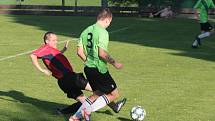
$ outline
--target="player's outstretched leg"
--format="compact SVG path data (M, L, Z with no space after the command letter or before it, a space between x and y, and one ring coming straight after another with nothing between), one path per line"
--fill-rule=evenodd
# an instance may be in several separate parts
M81 110L82 115L85 120L86 121L90 121L90 112L86 110L89 110L87 108L83 108L82 112Z
M201 34L197 36L192 45L193 48L198 48L196 47L201 46L202 41L201 43L202 39L203 39L210 36L214 33L214 31L213 27L209 27L207 31L202 31L202 33Z
M82 103L82 105L75 114L70 117L71 120L72 118L74 119L78 119L87 118L91 116L87 116L91 114L87 112L91 112L92 109L91 108L92 103L89 98L85 98L87 99ZM93 97L92 95L91 97Z

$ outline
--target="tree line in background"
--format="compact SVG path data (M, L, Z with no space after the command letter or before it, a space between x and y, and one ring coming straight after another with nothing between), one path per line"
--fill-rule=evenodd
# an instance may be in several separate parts
M129 6L143 8L147 7L148 5L152 5L154 7L158 8L162 6L172 6L174 8L192 8L197 0L101 0L101 6L105 7L110 6L118 6L125 7ZM65 5L66 0L59 0L62 2L62 6L66 6ZM78 6L78 4L79 0L74 0L75 4L73 5ZM26 0L15 0L18 1L20 2L20 4ZM215 3L215 0L213 0L214 1Z
M156 7L165 6L169 6L169 5L174 7L177 8L192 8L196 2L198 0L107 0L110 1L108 2L117 6L128 6L136 4L137 6L141 8L143 7L147 7L147 5L152 5ZM215 0L213 0L214 1L215 3Z
M130 7L139 7L141 9L143 8L147 8L149 6L154 8L159 9L166 6L173 6L171 7L176 9L179 8L192 8L196 2L198 0L100 0L101 2L101 6L104 7L113 6ZM78 6L79 0L74 0L74 6ZM62 6L66 6L65 4L66 0L58 0L62 2ZM15 0L20 2L20 6L22 2L26 1L27 0ZM215 3L215 0L213 0L214 1Z

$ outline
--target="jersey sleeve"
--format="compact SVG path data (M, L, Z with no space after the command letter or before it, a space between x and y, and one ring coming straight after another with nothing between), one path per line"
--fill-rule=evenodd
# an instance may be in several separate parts
M108 51L108 45L109 39L109 35L107 31L103 31L105 32L100 33L98 41L98 47L99 47L105 50L106 51Z
M46 54L46 46L43 46L39 48L33 51L32 50L32 54L36 55L39 59L40 58Z
M198 0L194 7L194 9L199 9L200 8L201 0Z

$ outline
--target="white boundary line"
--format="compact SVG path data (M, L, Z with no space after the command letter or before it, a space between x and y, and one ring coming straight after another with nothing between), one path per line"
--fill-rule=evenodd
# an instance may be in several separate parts
M14 55L8 56L0 59L0 61L2 61L12 58L18 57L19 56L28 54L32 52L34 50L30 51L29 51L21 53Z
M29 50L31 51L28 51L21 53L9 56L1 58L0 57L0 61L3 61L8 59L15 58L19 56L30 54L33 50ZM126 30L130 27L126 27L116 30L111 31L110 33L114 33L119 32L125 30ZM60 44L61 44L67 41L72 41L70 40L64 40L66 41L61 41L57 43ZM75 40L74 38L73 40ZM35 50L35 49L34 48L34 50Z
M35 49L33 50L32 50L25 52L14 55L9 56L2 58L0 58L0 62L1 61L13 58L20 56L30 54L32 51L37 50ZM64 40L66 41L61 41L57 43L59 44L63 43L67 41L72 41L70 40Z

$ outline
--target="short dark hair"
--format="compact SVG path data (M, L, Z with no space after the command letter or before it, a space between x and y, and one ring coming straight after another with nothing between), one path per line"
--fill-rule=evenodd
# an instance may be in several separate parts
M109 8L105 8L101 10L100 10L97 16L97 20L103 20L107 18L112 18L112 13Z
M50 32L46 32L44 35L43 39L45 44L47 44L46 41L50 36L52 34L56 34L54 32L48 31Z

